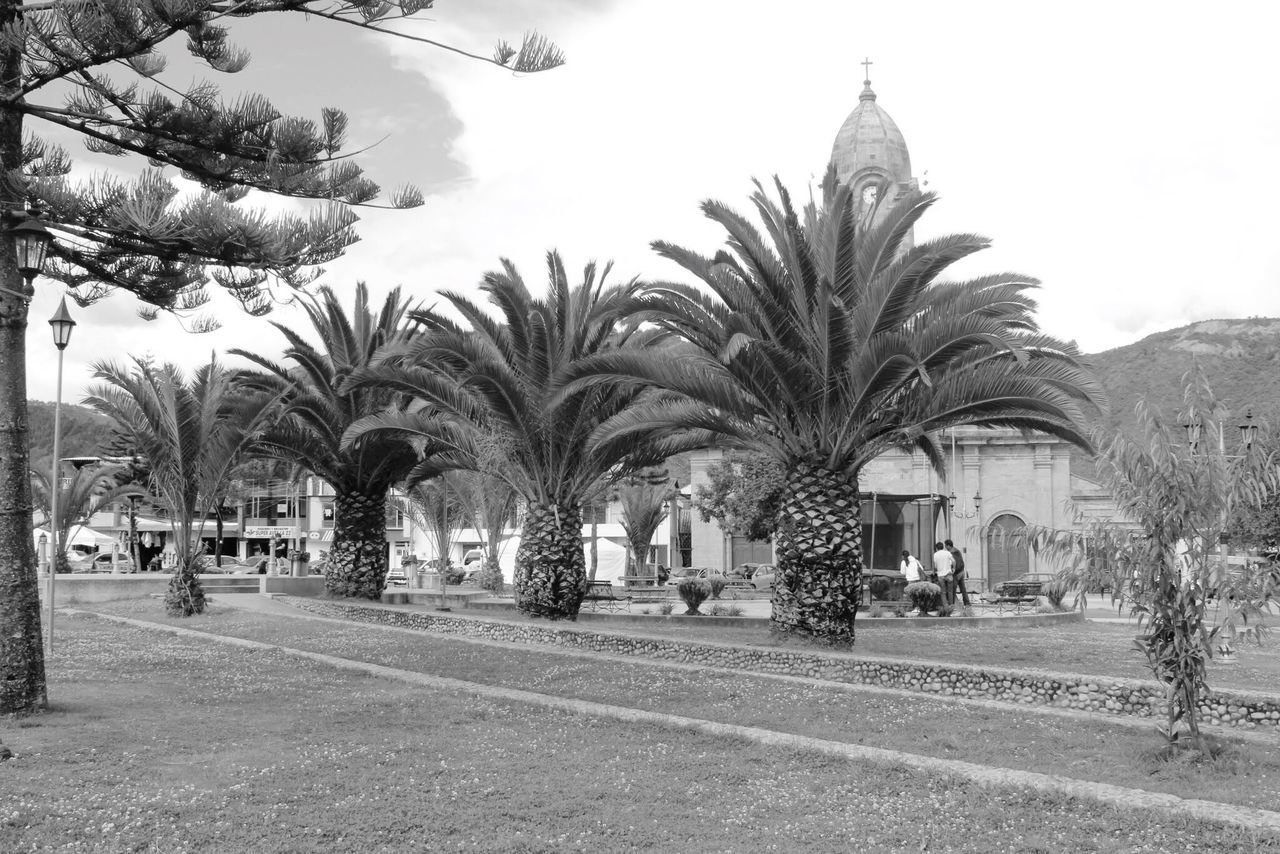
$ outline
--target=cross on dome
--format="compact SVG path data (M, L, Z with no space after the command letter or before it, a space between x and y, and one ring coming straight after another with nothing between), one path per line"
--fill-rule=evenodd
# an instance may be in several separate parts
M868 86L870 85L869 74L869 65L875 64L867 57L861 63L864 67L864 84Z

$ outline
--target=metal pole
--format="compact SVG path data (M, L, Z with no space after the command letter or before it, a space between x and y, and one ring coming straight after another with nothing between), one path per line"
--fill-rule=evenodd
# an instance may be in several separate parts
M60 411L62 395L62 382L64 351L59 348L56 387L52 473L50 496L50 525L51 541L53 545L48 587L48 650L51 655L54 649L54 612L55 582L58 567L59 551L58 509L60 441Z

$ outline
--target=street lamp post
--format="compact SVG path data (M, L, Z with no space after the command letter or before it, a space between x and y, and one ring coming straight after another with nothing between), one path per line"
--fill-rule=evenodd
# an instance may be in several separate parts
M1216 409L1212 415L1217 421L1218 455L1223 460L1238 459L1250 451L1257 437L1258 425L1254 423L1251 407L1247 407L1244 422L1238 425L1242 454L1234 455L1226 455L1225 440L1225 421L1230 413L1224 409ZM1188 447L1192 456L1197 455L1202 431L1202 424L1196 420L1194 412L1188 415L1188 421L1182 425L1186 433ZM1219 662L1223 664L1237 664L1234 627L1229 626L1228 632L1218 647ZM1219 533L1219 572L1225 576L1228 568L1229 548L1224 535L1228 520L1224 509L1220 523L1222 529Z
M50 506L51 510L50 530L52 535L53 555L49 576L48 601L48 648L51 655L54 647L54 604L55 582L60 554L59 547L58 503L60 458L60 416L64 352L76 323L69 314L64 297L53 317L49 320L58 354L53 445L53 456ZM23 251L19 250L20 265Z

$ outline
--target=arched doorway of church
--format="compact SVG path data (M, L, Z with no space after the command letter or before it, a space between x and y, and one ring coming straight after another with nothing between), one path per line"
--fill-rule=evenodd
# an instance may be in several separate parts
M1015 541L1015 535L1025 527L1025 522L1011 514L1004 514L995 518L988 527L987 540L987 581L988 589L993 589L996 585L1029 572L1029 555L1027 545Z

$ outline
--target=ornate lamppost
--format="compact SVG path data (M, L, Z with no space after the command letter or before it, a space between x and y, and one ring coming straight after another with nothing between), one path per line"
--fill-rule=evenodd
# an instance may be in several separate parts
M64 297L53 317L48 321L51 327L55 346L58 351L54 428L51 492L51 531L53 547L53 558L49 575L48 606L48 652L53 653L54 641L54 594L59 555L58 494L60 486L60 411L61 407L64 352L69 343L71 333L76 324L69 314ZM22 248L18 249L20 268L22 261ZM43 264L43 252L38 260Z

